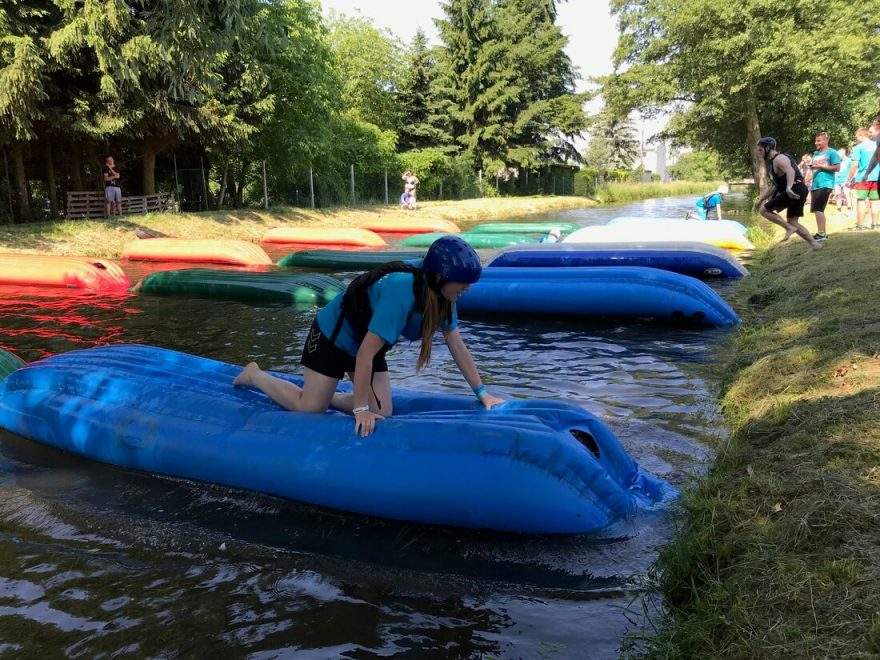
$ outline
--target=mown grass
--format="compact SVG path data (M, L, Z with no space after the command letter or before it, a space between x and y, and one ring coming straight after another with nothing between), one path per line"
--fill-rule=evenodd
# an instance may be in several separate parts
M343 207L319 210L284 207L257 210L187 213L164 213L125 216L120 219L82 219L0 226L0 251L116 258L122 253L124 245L135 238L131 232L139 227L182 238L224 238L257 242L268 229L280 226L309 226L336 227L353 226L358 220L380 217L401 217L410 212L401 210L394 205L351 208ZM538 197L492 198L421 203L415 217L430 219L448 219L466 226L477 222L518 217L595 205L596 201L581 197Z
M880 315L877 311L879 295L880 232L834 233L823 250L814 253L799 239L761 249L750 266L751 274L736 288L733 303L744 320L731 352L719 367L723 409L733 432L707 476L696 481L683 497L680 535L662 551L654 573L668 608L654 638L634 640L638 654L653 658L867 658L880 656ZM829 228L840 229L851 220L834 219Z

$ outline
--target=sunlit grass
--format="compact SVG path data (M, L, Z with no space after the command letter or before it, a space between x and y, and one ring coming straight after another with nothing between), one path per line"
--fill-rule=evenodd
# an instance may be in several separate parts
M115 258L121 254L125 244L136 239L132 231L138 227L180 238L234 239L257 242L268 229L280 226L301 226L338 227L353 226L360 220L381 217L393 218L411 217L395 205L317 210L288 207L276 207L265 210L252 210L187 213L161 213L125 216L120 219L81 219L0 227L0 250L63 255L74 255ZM582 196L493 198L421 203L413 217L428 219L447 219L461 224L463 229L477 222L514 218L596 205L595 201Z
M680 535L663 550L654 574L670 608L658 634L647 642L649 658L816 658L870 657L880 651L880 371L880 314L877 310L880 233L833 234L823 250L813 253L805 242L795 239L760 252L751 263L751 274L736 287L733 304L744 321L730 356L718 371L723 387L721 403L733 432L706 478L694 481L684 498ZM771 242L779 233L760 224ZM832 231L842 229L848 220L842 218Z

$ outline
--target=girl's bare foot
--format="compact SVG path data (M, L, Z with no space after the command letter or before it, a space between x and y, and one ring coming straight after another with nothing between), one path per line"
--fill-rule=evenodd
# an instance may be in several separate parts
M235 377L232 384L235 386L249 386L253 385L254 379L261 370L260 369L256 362L251 362L247 364L239 375Z
M781 242L785 242L789 240L792 235L796 232L795 228L789 225L784 236L781 240Z
M816 251L821 249L825 246L822 242L814 241L811 245L812 250Z

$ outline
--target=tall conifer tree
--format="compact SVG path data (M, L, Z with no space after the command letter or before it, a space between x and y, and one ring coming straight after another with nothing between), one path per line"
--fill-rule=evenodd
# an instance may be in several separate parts
M403 113L398 143L399 150L404 151L423 148L449 146L452 142L452 137L444 127L449 127L441 113L441 101L438 95L436 53L428 47L426 36L420 28L414 37L409 49L409 65L403 81L401 93L401 102Z
M515 95L509 119L511 125L507 159L509 163L533 168L542 162L579 161L581 157L573 141L586 127L586 116L582 108L587 95L575 93L576 72L565 50L568 41L556 24L556 9L554 0L499 0L496 14L500 37L505 45L504 50L506 63L504 75L509 90Z

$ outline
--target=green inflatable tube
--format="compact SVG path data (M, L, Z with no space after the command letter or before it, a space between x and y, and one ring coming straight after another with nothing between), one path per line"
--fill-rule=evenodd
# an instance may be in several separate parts
M233 300L268 302L281 302L323 306L345 289L344 285L339 280L325 275L289 273L268 273L205 269L183 269L153 273L144 278L134 289L137 293L167 295L186 295Z
M6 376L15 371L20 367L25 365L25 362L13 354L0 348L0 380L3 380Z
M364 251L328 250L311 250L296 252L287 255L278 262L278 266L285 268L295 267L318 268L341 270L367 270L390 261L400 260L404 261L421 260L425 255L426 251L422 249L412 250Z
M554 229L559 231L562 235L567 234L580 228L581 227L576 223L536 222L524 222L522 223L489 223L478 225L472 228L468 229L468 233L480 234L489 233L498 233L517 234L521 233L532 234L548 234Z
M495 234L491 233L481 234L464 233L454 234L476 249L482 248L491 249L505 247L516 244L525 244L538 242L532 237L525 234ZM409 236L398 244L403 247L428 247L438 238L451 234L437 233L428 233Z

